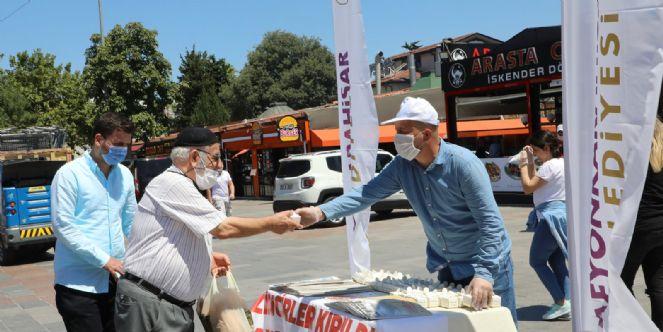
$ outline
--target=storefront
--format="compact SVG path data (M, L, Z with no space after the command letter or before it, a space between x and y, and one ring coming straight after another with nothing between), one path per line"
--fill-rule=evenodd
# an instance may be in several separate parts
M507 101L512 98L515 104L524 97L530 133L541 128L541 96L548 92L561 97L561 26L533 28L526 29L496 48L488 55L443 63L443 74L447 77L442 81L445 98L448 139L454 142L458 137L458 114L457 107L462 98L474 98L476 103L480 101L476 99ZM490 112L503 115L507 112ZM555 116L561 119L561 112ZM561 105L561 100L554 102Z
M232 177L236 187L236 195L244 197L272 197L275 176L278 169L278 161L292 154L298 154L310 151L309 143L310 137L308 121L305 113L297 112L287 115L260 119L218 127L210 128L214 131L219 133L226 166Z
M440 115L439 136L468 148L483 157L492 180L494 191L521 191L519 180L507 163L508 158L521 149L530 133L541 128L552 131L561 120L561 28L553 27L526 29L504 43L489 49L490 54L443 64L442 91L438 88L396 91L376 96L375 100L379 122L395 117L405 96L420 97L429 101ZM225 164L233 179L238 197L268 198L272 196L279 160L290 155L339 148L338 105L330 104L318 107L293 111L209 128L220 136ZM151 140L145 150L149 156L168 154L176 134ZM379 148L395 153L393 146L394 125L379 126Z
M522 192L517 166L509 164L509 159L525 145L528 136L537 131L542 130L556 131L556 126L562 123L561 75L562 71L561 56L561 26L526 29L494 49L487 55L443 63L443 89L445 97L446 125L447 139L474 151L483 160L496 192ZM460 121L469 116L498 116L504 120L488 124L477 121ZM480 127L488 129L468 135L467 127Z
M296 111L292 114L253 120L211 128L215 132L219 132L221 139L226 167L231 174L235 183L238 197L268 198L272 196L279 160L293 154L339 149L339 138L337 105L332 104L320 107ZM471 103L461 104L458 108L462 119L457 125L458 132L457 141L473 142L480 138L503 137L505 146L521 143L508 143L518 137L527 137L529 130L518 118L503 119L498 116L483 116L470 113L477 111L483 112L487 109L495 109L494 103L487 102L477 106ZM381 95L375 97L379 122L395 117L403 99L408 96L425 98L436 108L441 116L439 130L440 137L447 138L447 127L444 121L443 100L445 95L438 89L428 89L416 91L403 91ZM393 139L395 132L393 125L379 126L379 148L395 154ZM544 125L549 120L543 119Z

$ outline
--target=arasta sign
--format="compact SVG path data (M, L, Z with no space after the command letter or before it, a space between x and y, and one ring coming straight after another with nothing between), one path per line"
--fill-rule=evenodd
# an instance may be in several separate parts
M489 54L481 56L443 64L443 71L446 75L443 85L444 91L451 91L519 81L560 74L562 70L561 59L561 42L559 26L550 28L527 29L495 49Z
M458 61L463 60L469 58L473 58L482 56L491 53L494 49L500 45L496 43L447 43L446 46L448 50L449 54L449 61Z

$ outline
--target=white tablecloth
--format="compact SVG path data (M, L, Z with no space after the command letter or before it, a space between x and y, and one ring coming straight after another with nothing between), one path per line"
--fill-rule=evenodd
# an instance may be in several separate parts
M345 313L328 308L325 304L335 300L330 298L312 297L299 297L270 290L262 295L252 308L252 315L256 332L278 331L285 332L301 332L308 331L369 332L434 331L445 332L449 331L460 332L502 331L506 332L517 331L507 308L496 308L480 311L472 311L464 309L430 309L433 315L427 316L373 321L360 319ZM360 293L347 296L351 298L376 296L376 293Z

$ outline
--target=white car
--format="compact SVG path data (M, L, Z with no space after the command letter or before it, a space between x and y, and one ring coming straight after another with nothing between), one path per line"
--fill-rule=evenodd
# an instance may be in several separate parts
M273 200L273 211L278 212L308 206L315 206L329 201L343 194L341 157L340 150L317 152L290 156L279 161L279 167L275 181ZM388 215L395 209L410 209L411 207L403 192L399 191L391 196L373 205L371 209L380 215ZM386 165L394 159L394 155L379 149L376 160L376 174L380 172ZM325 221L329 225L342 225L345 221L344 217Z

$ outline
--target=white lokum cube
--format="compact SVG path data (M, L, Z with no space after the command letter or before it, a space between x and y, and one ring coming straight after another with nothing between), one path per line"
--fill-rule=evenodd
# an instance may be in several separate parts
M489 305L492 308L497 308L501 306L501 297L497 295L493 294L491 302Z

